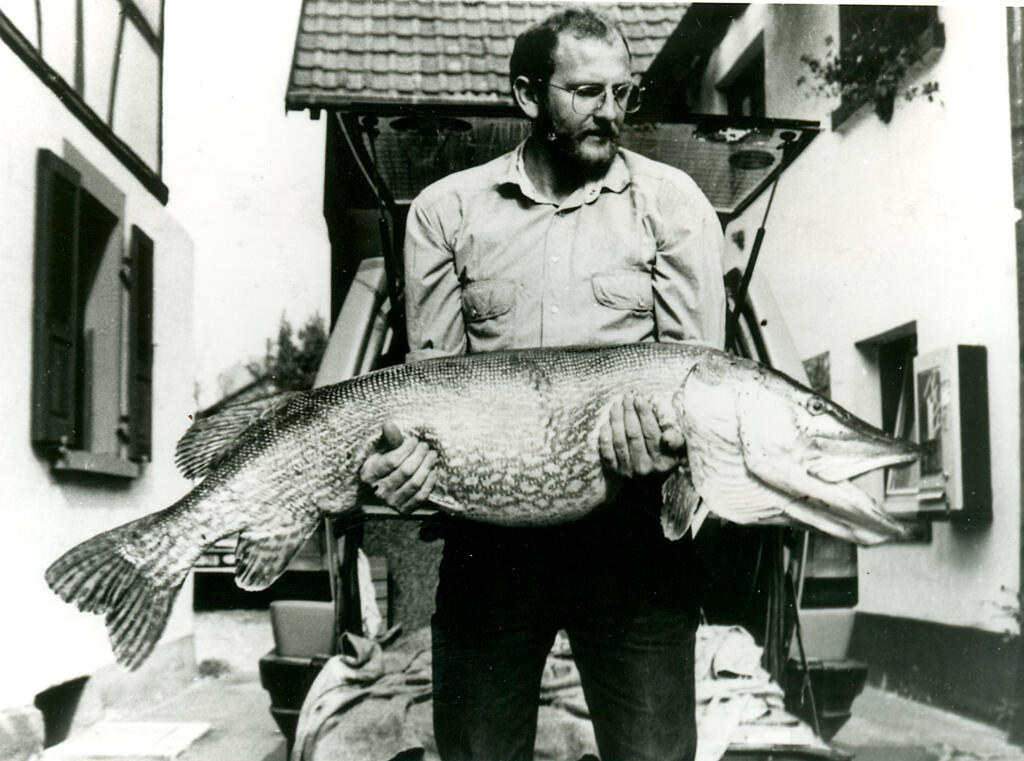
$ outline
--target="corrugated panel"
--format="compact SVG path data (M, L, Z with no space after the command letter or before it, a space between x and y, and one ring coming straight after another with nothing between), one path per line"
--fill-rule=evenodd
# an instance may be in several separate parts
M515 36L531 23L570 3L517 0L304 0L287 96L288 107L300 108L354 101L371 101L457 103L511 103L508 93L507 68ZM643 73L684 15L686 3L652 2L601 3L600 9L621 25L631 44L634 73Z

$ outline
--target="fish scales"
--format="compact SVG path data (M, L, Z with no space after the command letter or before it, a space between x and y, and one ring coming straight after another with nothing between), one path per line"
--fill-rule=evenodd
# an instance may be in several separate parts
M680 467L666 482L663 522L668 536L682 536L697 507L742 522L776 522L815 527L853 541L875 542L899 529L846 479L875 467L911 461L918 453L777 372L703 345L650 343L607 348L534 349L428 360L384 369L331 386L258 403L194 424L179 444L177 460L186 476L203 479L176 504L92 538L65 553L47 571L47 581L61 597L89 611L104 613L116 658L131 668L145 660L163 630L175 593L205 548L224 536L238 533L236 581L244 589L261 589L274 582L324 514L356 509L369 495L359 481L359 467L380 444L382 423L392 420L404 434L428 441L438 454L436 486L429 499L453 515L505 525L540 525L570 521L588 513L608 497L611 487L597 445L599 426L608 419L609 406L627 392L637 392L676 414L689 449L689 467Z

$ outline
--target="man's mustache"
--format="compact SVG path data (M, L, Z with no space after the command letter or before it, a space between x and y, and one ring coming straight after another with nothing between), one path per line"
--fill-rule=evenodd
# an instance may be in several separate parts
M606 128L602 128L586 130L580 134L580 139L590 136L595 136L604 138L615 139L619 138L619 130L614 127L610 127Z

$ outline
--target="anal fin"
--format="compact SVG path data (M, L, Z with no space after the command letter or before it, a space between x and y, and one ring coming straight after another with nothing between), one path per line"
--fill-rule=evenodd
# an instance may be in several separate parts
M664 535L671 540L678 540L691 528L694 536L708 513L693 482L688 465L682 463L666 480L661 488L663 501L661 520Z
M290 560L313 532L317 524L315 517L308 522L293 524L289 526L275 525L271 527L245 530L239 536L236 551L236 569L235 574L237 587L249 591L258 591L267 588L284 572Z

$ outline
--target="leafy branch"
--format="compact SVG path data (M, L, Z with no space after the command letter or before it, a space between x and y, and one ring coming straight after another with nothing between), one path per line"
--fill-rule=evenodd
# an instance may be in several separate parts
M322 317L318 313L308 319L305 325L298 330L297 341L291 323L282 316L276 341L267 338L264 358L249 362L246 367L256 382L271 381L278 391L312 389L315 376L327 344L327 335Z
M909 71L921 58L921 52L916 40L907 36L905 25L889 15L867 30L855 29L842 44L842 51L838 50L833 37L825 37L827 51L822 59L804 53L800 58L808 72L797 79L796 85L809 87L815 93L832 97L839 96L846 102L859 103L872 102L875 112L884 123L889 123L894 111L895 99L899 96L908 101L921 96L932 102L939 89L939 82L933 81L907 86L903 83Z

